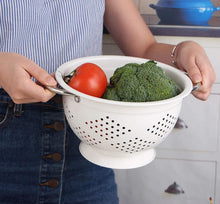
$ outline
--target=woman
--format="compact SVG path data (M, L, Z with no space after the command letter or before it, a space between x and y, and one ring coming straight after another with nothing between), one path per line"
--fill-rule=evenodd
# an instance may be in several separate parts
M114 204L118 203L117 191L112 170L94 165L82 158L78 150L79 141L66 122L60 97L46 89L45 86L56 86L56 82L50 73L55 72L57 67L66 61L85 56L100 55L102 50L102 34L103 22L125 55L147 58L167 63L187 72L193 83L201 82L201 87L193 93L198 98L204 101L208 98L215 76L211 63L201 46L194 42L181 42L178 46L158 43L141 17L133 1L129 0L74 0L33 1L8 0L0 2L1 15L0 20L0 87L0 141L0 202L5 204L14 203L46 203L51 204L55 203Z

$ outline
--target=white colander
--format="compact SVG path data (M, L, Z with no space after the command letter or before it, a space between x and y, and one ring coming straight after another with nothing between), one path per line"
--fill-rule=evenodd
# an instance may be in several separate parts
M167 137L173 128L177 120L180 111L183 98L190 94L193 88L191 80L182 72L170 66L158 62L158 66L162 67L167 75L171 77L177 84L181 88L182 92L177 96L169 99L155 102L122 102L103 99L90 96L77 91L68 86L64 81L63 77L69 74L73 69L86 62L94 63L101 67L105 72L108 79L112 76L115 69L128 63L144 63L149 60L139 58L120 56L110 56L100 56L80 58L75 60L70 61L60 66L57 70L55 76L59 84L63 88L58 93L64 94L63 99L64 110L68 123L81 142L79 149L82 155L88 160L98 165L111 168L120 169L136 168L150 163L155 157L155 147Z

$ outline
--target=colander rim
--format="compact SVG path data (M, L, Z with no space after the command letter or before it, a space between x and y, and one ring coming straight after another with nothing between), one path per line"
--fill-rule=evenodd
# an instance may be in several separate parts
M138 102L133 102L115 101L91 96L78 91L67 85L63 78L66 67L67 69L70 65L72 66L75 64L82 64L86 62L92 62L98 60L111 60L123 58L132 61L134 61L134 63L139 63L137 62L143 63L147 61L149 61L149 59L143 58L126 56L116 55L98 55L100 56L95 56L83 57L71 60L63 64L59 67L58 68L55 73L55 77L59 85L65 90L75 95L80 97L81 100L86 99L94 102L108 104L122 106L142 106L152 106L165 104L181 100L190 94L193 88L193 86L192 82L188 76L182 71L169 65L154 60L158 65L159 66L166 70L170 71L176 74L177 75L183 80L185 87L180 87L183 89L180 94L176 96L171 98L158 101ZM73 97L71 96L64 96L67 97Z

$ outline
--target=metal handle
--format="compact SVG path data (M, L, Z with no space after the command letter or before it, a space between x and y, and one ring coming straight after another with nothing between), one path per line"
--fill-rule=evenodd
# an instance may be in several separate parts
M200 88L201 84L201 82L199 82L193 86L192 91L192 92L198 90ZM188 73L184 71L185 74L189 77Z
M175 194L179 194L184 193L184 191L175 181L172 185L168 186L168 187L165 191L166 193Z
M47 89L49 89L51 91L56 93L57 94L67 96L74 96L75 101L78 103L80 102L80 97L72 93L65 90L65 89L56 88L48 86L47 85Z
M192 92L198 90L200 88L201 84L201 82L198 83L193 86Z

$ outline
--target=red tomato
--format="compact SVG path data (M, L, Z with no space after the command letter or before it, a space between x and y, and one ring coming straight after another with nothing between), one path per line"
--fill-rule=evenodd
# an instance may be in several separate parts
M81 65L74 70L74 74L73 76L68 83L68 85L77 90L83 93L93 96L98 97L102 97L106 89L107 85L107 78L104 71L98 66L96 64L90 63L86 63Z

